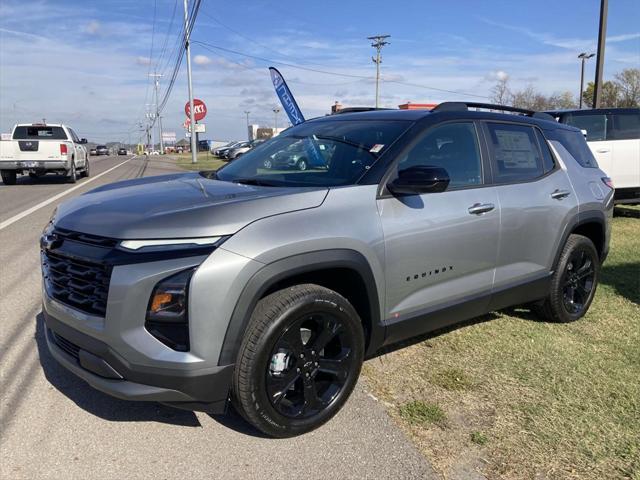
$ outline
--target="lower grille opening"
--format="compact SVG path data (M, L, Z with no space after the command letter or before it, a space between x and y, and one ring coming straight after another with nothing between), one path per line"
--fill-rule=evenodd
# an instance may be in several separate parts
M54 332L50 330L51 336L58 347L68 354L73 357L77 360L79 360L79 355L80 347L69 341L63 337Z
M161 342L171 348L177 351L189 351L189 326L185 323L171 323L157 322L146 320L145 327L148 332Z

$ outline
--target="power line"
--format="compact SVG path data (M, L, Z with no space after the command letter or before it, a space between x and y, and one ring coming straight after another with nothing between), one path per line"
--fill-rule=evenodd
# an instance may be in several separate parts
M322 70L293 64L254 55L223 47L206 42L196 40L192 40L192 43L222 51L261 61L267 63L283 65L292 68L319 73L350 78L354 78L368 80L373 80L373 77L361 75L335 72L326 70ZM390 83L421 88L453 94L486 99L489 96L486 96L459 91L455 91L446 89L396 80L388 80L381 76L380 80L386 83Z

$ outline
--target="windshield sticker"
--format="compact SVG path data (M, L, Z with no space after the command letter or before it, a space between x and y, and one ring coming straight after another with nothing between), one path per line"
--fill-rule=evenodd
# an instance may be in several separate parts
M384 144L375 144L369 151L369 152L374 153L378 153L384 148Z

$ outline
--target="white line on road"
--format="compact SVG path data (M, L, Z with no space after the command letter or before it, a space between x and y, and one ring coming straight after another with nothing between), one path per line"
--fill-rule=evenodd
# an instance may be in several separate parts
M132 157L95 176L60 193L26 210L0 223L0 230L5 228L25 217L41 208L46 206L60 198L82 187L106 174L136 158L138 155L133 155Z

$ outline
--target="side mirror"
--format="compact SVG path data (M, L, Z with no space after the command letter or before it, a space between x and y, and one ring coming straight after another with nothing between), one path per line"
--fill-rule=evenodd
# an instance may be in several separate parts
M81 144L87 144L88 142L86 138L82 138L80 141Z
M444 191L448 187L450 180L449 174L444 168L435 166L414 166L399 171L397 178L388 183L387 187L390 192L395 195L411 195L427 193L436 193Z

